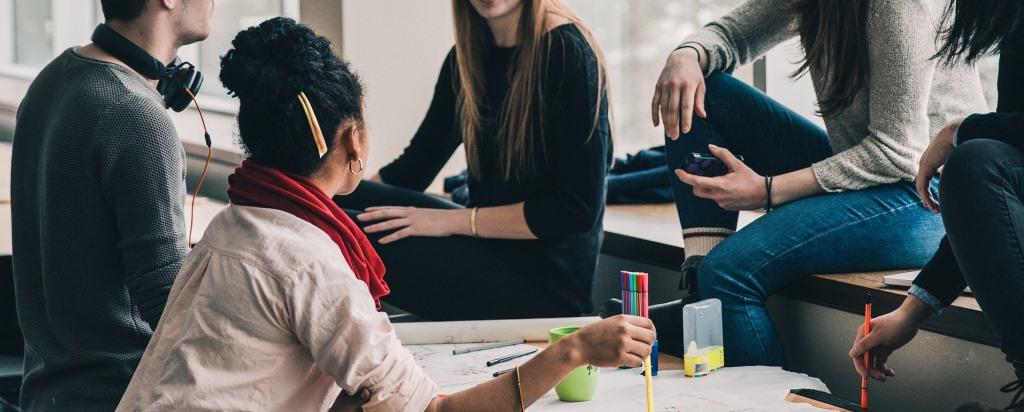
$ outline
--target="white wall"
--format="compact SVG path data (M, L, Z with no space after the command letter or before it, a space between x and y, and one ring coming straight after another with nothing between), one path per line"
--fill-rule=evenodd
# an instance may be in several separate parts
M371 158L368 164L369 170L374 171L383 166L399 155L415 132L426 113L443 60L454 43L450 0L359 0L343 2L343 54L365 82L367 93L367 115L371 136ZM441 174L452 171L464 164L464 155L452 156L460 161Z

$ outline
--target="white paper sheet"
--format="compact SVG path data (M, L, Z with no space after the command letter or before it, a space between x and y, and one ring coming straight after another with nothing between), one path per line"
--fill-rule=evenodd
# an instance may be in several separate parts
M653 378L655 412L726 412L819 411L807 404L794 404L784 401L790 389L805 388L828 391L826 386L818 379L772 367L741 367L720 369L707 376L698 378L686 378L681 371L663 371ZM644 378L639 375L639 370L602 369L597 393L591 401L580 403L568 403L559 401L552 390L531 407L530 411L643 411L646 407Z
M585 326L601 320L597 317L581 317L577 318L561 318L471 321L404 323L393 324L397 335L404 345L418 345L448 343L472 343L495 342L517 339L546 342L549 338L548 331L554 328L570 326Z
M686 378L681 371L663 371L653 378L656 412L709 412L818 411L809 405L788 403L784 399L789 390L804 388L828 391L827 387L818 379L772 367L743 367L739 368L724 368L700 378ZM487 360L533 348L527 344L460 355L452 355L452 349L474 346L473 344L438 344L434 345L407 345L420 366L424 368L441 389L442 393L454 393L493 379L492 373L526 363L533 355L488 368L485 364ZM560 401L552 390L530 407L530 411L642 411L646 409L645 384L639 368L625 370L614 368L602 368L596 396L589 402L569 403Z
M485 366L487 361L513 354L520 353L538 348L534 346L523 344L456 355L452 355L452 350L469 347L478 346L478 344L435 344L433 345L409 345L405 347L411 351L418 365L423 368L439 387L442 393L451 394L493 379L493 373L518 366L532 358L535 354L518 358L490 367Z

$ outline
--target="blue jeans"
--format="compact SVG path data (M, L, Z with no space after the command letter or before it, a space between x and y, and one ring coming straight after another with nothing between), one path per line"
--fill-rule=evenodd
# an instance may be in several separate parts
M771 296L796 281L813 274L917 268L926 263L944 235L941 218L924 208L911 182L900 182L861 190L814 196L785 204L724 240L707 255L697 272L700 298L719 298L722 302L727 365L785 365L785 355L781 342L765 310L765 301ZM690 132L675 141L666 141L670 167L678 167L688 152L707 152L709 142L724 147L742 156L751 168L761 175L777 175L805 168L833 154L824 130L752 87L726 74L717 73L708 77L705 103L708 119L696 119ZM690 185L671 179L682 228L710 227L735 229L737 213L724 210L712 201L694 196ZM933 181L933 192L937 192L937 183Z

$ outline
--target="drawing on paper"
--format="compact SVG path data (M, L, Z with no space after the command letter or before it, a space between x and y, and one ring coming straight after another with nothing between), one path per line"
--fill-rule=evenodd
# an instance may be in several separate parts
M520 365L529 360L532 356L519 358L487 368L486 362L504 356L529 350L536 347L523 344L457 355L452 355L452 350L460 348L478 346L478 344L434 344L430 345L409 345L405 346L412 354L417 364L424 369L439 387L443 393L452 393L466 389L494 378L493 373Z

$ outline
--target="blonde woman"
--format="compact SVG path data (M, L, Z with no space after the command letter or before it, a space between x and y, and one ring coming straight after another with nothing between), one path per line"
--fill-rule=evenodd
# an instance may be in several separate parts
M589 311L592 278L602 238L605 185L611 150L603 55L584 23L559 0L453 0L456 44L445 60L426 117L404 153L349 197L336 199L356 216L389 268L388 279L394 292L384 301L432 320L569 316ZM471 201L467 209L423 193L460 144L466 146Z

